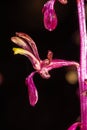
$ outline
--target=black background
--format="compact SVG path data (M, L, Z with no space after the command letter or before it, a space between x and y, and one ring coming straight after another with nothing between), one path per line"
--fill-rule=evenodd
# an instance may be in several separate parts
M42 78L37 73L34 77L34 81L38 91L39 97L38 102L35 107L30 106L28 99L27 87L25 85L25 78L34 70L30 62L26 57L19 55L13 55L12 49L15 45L11 42L10 38L15 35L15 32L24 32L31 36L36 43L41 59L45 59L47 54L47 50L52 50L54 54L54 58L79 61L79 45L75 44L75 40L71 39L74 33L79 30L78 21L77 8L75 0L69 0L67 5L63 5L56 1L55 8L58 18L58 25L56 29L52 32L50 32L44 28L43 21L42 9L43 5L47 0L10 0L4 1L1 0L0 3L0 72L3 76L3 82L0 87L0 130L6 129L13 130L35 130L33 129L40 130L66 130L77 118L80 114L79 105L79 100L76 94L76 91L78 87L78 82L73 85L69 84L65 79L66 68L65 67L57 69L50 71L51 78L47 80Z

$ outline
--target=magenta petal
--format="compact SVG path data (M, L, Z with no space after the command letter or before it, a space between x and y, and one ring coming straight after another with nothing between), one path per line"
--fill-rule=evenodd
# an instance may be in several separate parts
M68 128L68 130L76 130L78 128L76 127L81 127L81 123L79 122L77 122L75 123Z
M38 94L37 90L33 81L33 77L36 72L32 72L26 79L26 83L28 87L28 91L29 97L30 105L35 106L36 102L37 104L38 98Z
M52 31L56 28L57 24L57 17L54 9L52 10L53 9L48 10L48 8L44 13L44 25L47 30Z
M47 1L44 5L43 10L42 8L42 12L44 15L44 25L47 30L51 31L55 29L57 25L57 18L54 7L55 0L51 0Z
M47 67L48 70L51 70L55 68L59 68L65 66L72 66L72 65L77 67L78 69L79 67L79 63L78 63L74 61L68 61L59 59L55 59L51 61L51 62Z

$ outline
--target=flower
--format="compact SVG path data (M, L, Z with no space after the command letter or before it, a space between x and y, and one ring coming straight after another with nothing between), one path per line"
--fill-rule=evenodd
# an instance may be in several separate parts
M43 8L42 9L42 13L44 14L44 18L43 22L44 20L44 25L47 30L52 31L55 29L58 23L58 22L56 14L54 7L54 5L56 1L56 0L50 0L45 3ZM58 0L61 4L67 4L67 0Z
M32 39L31 37L24 33L20 32L16 32L16 36L11 37L11 41L15 43L16 44L22 48L13 48L14 54L19 54L24 55L31 61L32 65L35 70L35 71L30 74L26 79L26 84L28 87L28 92L30 104L33 106L35 106L36 102L37 104L38 98L38 93L35 85L33 79L33 77L35 73L39 73L41 76L41 77L46 79L50 78L50 76L49 71L56 68L60 68L60 67L73 65L77 67L78 69L79 65L77 62L73 61L69 61L58 59L53 59L53 55L52 51L49 50L47 56L48 57L44 60L41 60L39 56L39 55L36 44L35 43Z

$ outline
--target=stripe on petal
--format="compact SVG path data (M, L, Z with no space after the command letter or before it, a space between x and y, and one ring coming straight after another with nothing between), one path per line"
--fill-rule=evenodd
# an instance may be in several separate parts
M78 128L76 127L81 127L81 122L77 122L73 124L67 129L70 130L76 130Z
M38 94L37 90L33 81L33 77L35 73L36 72L32 72L26 79L26 84L28 87L28 92L30 105L35 106L36 102L37 104L38 98Z

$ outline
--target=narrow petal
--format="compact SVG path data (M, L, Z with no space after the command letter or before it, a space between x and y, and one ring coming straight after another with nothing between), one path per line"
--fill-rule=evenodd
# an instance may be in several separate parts
M78 128L76 127L81 127L81 122L77 122L75 123L68 128L68 130L76 130Z
M31 37L25 33L21 32L16 32L16 35L21 38L23 39L28 43L27 46L32 49L32 51L35 56L39 61L40 59L37 47L35 43Z
M33 52L30 47L29 47L25 41L26 40L24 40L21 38L17 36L13 36L15 37L11 37L11 41L13 42L24 49L29 51L29 52L33 53Z
M38 100L38 94L37 90L33 81L33 77L35 73L36 72L32 72L26 79L26 84L28 87L28 92L30 105L35 106Z
M34 69L39 70L40 70L40 63L32 53L28 51L21 48L13 48L14 54L19 54L24 55L29 58L34 68Z
M79 63L78 63L74 61L68 61L59 59L55 59L53 60L52 60L48 66L46 68L49 70L51 70L55 68L59 68L65 66L69 66L73 65L77 67L78 68L79 67Z

